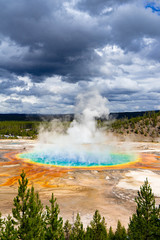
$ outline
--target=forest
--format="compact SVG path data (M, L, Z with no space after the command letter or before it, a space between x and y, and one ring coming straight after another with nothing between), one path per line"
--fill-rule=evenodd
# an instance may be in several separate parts
M72 224L67 220L64 222L62 217L60 217L60 210L55 197L52 195L48 205L44 207L39 197L39 193L35 191L34 186L30 188L28 186L28 180L24 171L23 170L18 181L18 194L13 200L12 214L4 218L0 217L0 240L14 240L18 239L25 240L129 240L156 240L160 239L160 207L156 206L154 194L152 193L152 189L146 178L144 183L140 188L135 199L136 207L136 212L131 215L127 230L118 219L117 223L117 227L115 231L113 231L112 227L107 228L107 223L104 217L101 216L98 210L96 210L90 223L85 229L81 220L80 214L78 212L75 220Z
M36 137L38 133L38 129L40 122L36 121L0 121L0 137L1 139L6 138L10 138L10 139L14 138L23 137L34 138Z

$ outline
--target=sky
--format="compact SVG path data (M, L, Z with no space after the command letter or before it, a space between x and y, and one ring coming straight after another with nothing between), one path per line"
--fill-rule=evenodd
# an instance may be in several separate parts
M23 113L50 114L73 113L78 94L85 94L96 90L104 97L108 98L108 105L110 112L143 111L160 109L160 0L155 0L151 1L147 0L53 0L0 0L0 113Z

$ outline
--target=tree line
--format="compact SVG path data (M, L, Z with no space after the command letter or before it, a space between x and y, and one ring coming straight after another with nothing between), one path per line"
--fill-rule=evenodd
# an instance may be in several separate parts
M38 134L38 130L40 123L41 122L21 121L0 121L0 137L3 138L16 138L17 136L24 137L29 137L33 138Z
M47 131L53 131L53 126L55 130L61 128L65 133L68 128L70 124L70 122L68 121L60 121L55 119L55 120L51 122L49 121L0 121L0 138L2 139L4 138L15 139L19 137L27 137L33 139L34 139L37 137L40 127L42 130L42 128ZM53 124L54 122L54 126Z
M63 218L59 216L60 210L53 193L49 201L50 205L44 208L37 192L35 192L34 187L28 188L28 180L23 170L20 176L17 196L14 198L13 202L12 215L8 215L5 219L0 216L0 240L15 240L19 239L24 240L129 240L156 240L160 239L160 207L156 207L154 195L147 179L141 187L135 200L136 204L137 204L136 211L131 217L127 230L118 220L116 231L113 231L111 226L107 231L105 218L101 216L98 210L96 210L91 221L89 226L85 229L81 220L80 214L78 213L73 224L71 224L68 220L63 224Z

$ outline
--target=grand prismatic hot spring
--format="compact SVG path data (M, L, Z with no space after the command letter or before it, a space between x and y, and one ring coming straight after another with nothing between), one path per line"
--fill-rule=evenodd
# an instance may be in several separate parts
M57 149L52 147L52 149L47 148L43 150L34 150L30 152L19 154L19 157L28 161L41 164L46 164L55 166L60 167L77 167L81 168L100 167L114 166L131 163L136 161L138 157L134 154L124 153L116 153L110 152L104 148L95 150L95 148L93 151L93 147L92 145L92 149L90 149L80 146L80 150L70 149L66 150L62 149Z

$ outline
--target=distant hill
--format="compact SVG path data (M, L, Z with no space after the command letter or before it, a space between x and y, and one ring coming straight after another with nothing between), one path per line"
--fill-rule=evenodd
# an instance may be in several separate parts
M72 121L74 117L74 114L62 114L52 115L36 114L0 114L0 121L42 121L46 120L49 121L53 119L57 119L69 121Z
M0 114L0 121L40 121L47 120L49 121L53 119L58 119L62 120L71 121L74 119L74 114L52 114L48 115L42 114ZM144 111L140 112L126 112L114 113L110 113L109 118L110 119L121 119L126 118L130 119L134 117L141 116L149 112L160 112L158 111Z
M149 111L133 112L126 112L114 113L110 113L109 118L110 119L121 119L126 118L130 119L132 118L144 116L145 114L152 113L157 113L160 111L158 110L154 111Z
M158 140L160 136L160 111L149 111L151 112L147 112L142 115L138 115L130 118L126 115L125 117L117 119L113 119L113 121L110 121L110 125L108 129L113 132L119 135L124 136L128 136L136 139L137 140L150 140L150 141L154 140Z

